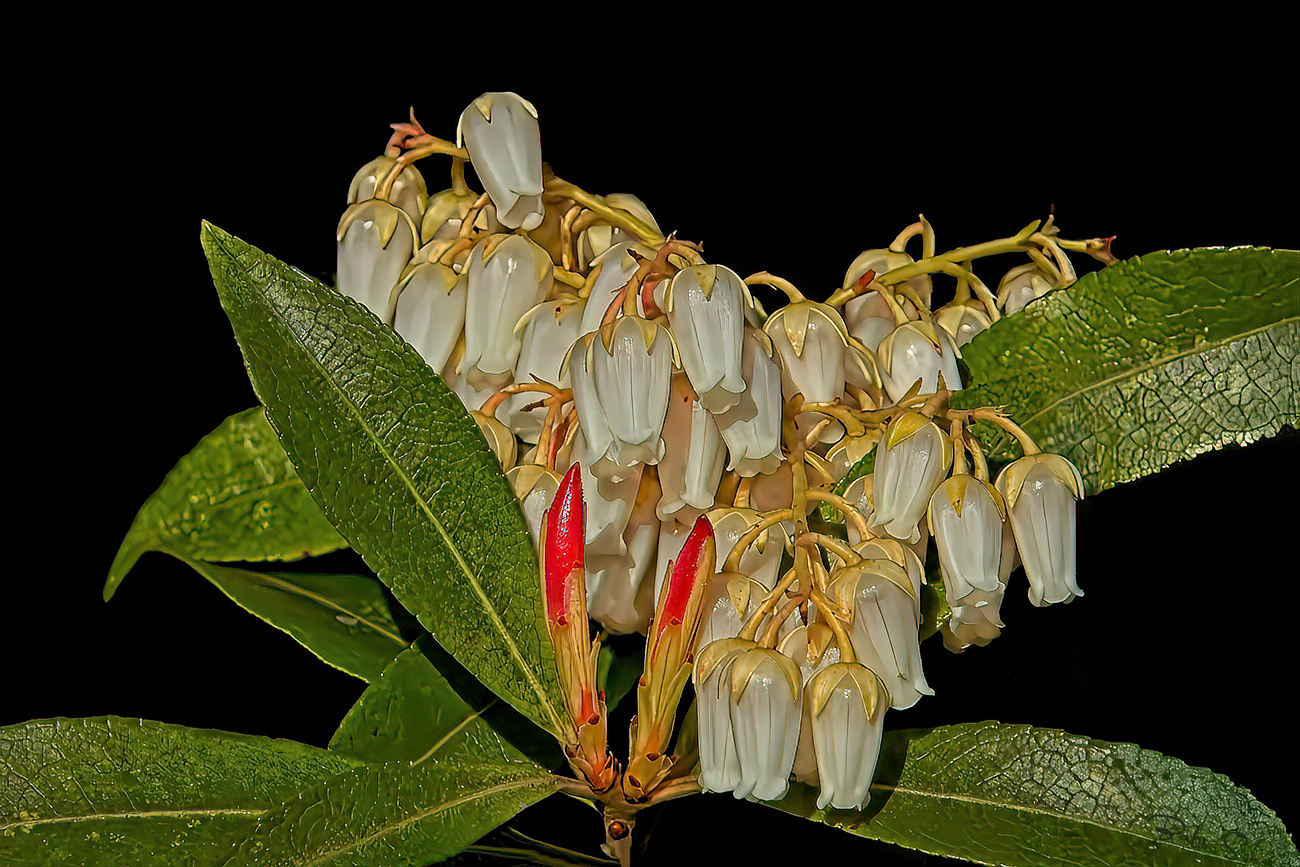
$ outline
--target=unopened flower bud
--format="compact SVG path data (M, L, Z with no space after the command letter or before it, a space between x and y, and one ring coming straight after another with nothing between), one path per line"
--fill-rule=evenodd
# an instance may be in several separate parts
M873 490L875 509L874 525L883 527L894 538L915 542L920 538L919 524L933 493L946 474L954 458L951 439L934 422L917 412L907 412L896 417L887 428L877 449L873 473L874 479Z
M468 280L465 332L465 355L456 371L472 379L471 371L490 377L508 377L514 370L523 343L515 327L527 312L542 302L552 285L552 264L548 254L529 239L520 235L487 237L475 247L466 269Z
M410 261L415 248L416 228L410 216L404 211L388 202L373 199L350 206L341 219L337 231L337 287L340 292L367 306L385 325L393 322L393 290Z
M841 284L843 288L850 288L871 269L878 278L893 270L915 263L910 254L889 249L872 249L861 252L850 265ZM929 304L932 296L932 282L929 274L921 274L906 280L905 284L913 289L925 304Z
M400 173L394 181L388 196L387 201L401 209L409 215L415 226L420 226L428 198L425 181L416 167L408 165ZM373 200L376 189L396 163L396 158L380 156L364 166L354 177L349 187L348 205Z
M1002 496L991 484L966 474L958 474L941 484L931 498L927 512L927 519L936 542L947 599L950 605L957 604L974 590L993 591L998 586L1005 505Z
M1063 456L1039 453L1022 457L1004 468L996 481L997 490L1004 496L1017 547L1030 583L1029 599L1036 606L1065 602L1083 594L1076 582L1075 568L1076 552L1076 501L1083 497L1083 481L1076 467Z
M683 368L705 409L713 413L721 413L738 404L746 386L742 371L742 350L745 322L744 308L754 306L749 290L739 275L724 266L703 265L683 269L673 277L666 292L666 311L678 345Z
M915 384L920 381L919 393L925 394L937 392L941 379L944 388L950 391L960 390L962 385L957 364L958 352L951 336L945 331L922 322L908 322L898 327L881 342L877 355L881 378L890 398L896 401L902 399Z
M432 195L426 205L420 227L422 242L426 244L435 240L448 240L458 238L463 221L478 197L471 192L457 193L453 190L446 189ZM489 233L500 233L505 228L496 220L495 210L490 203L479 211L475 221L475 227Z
M820 789L817 804L818 810L827 808L860 810L870 799L869 791L880 749L884 715L890 701L886 686L876 674L862 664L842 662L829 666L816 674L807 682L805 701L809 707Z
M457 145L466 148L476 171L496 207L497 219L508 228L536 229L542 222L544 213L541 197L543 190L541 146L537 111L530 103L511 92L489 92L479 97L462 113L457 130Z

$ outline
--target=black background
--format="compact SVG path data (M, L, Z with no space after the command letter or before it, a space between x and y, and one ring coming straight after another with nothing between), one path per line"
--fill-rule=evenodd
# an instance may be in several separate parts
M885 245L923 211L944 249L1011 234L1052 207L1066 236L1115 235L1118 256L1201 245L1297 246L1294 155L1263 119L1279 114L1279 94L1196 64L1172 66L1140 86L1116 72L1064 81L1040 66L974 80L963 67L927 90L897 76L883 85L739 66L729 81L618 81L614 75L574 76L564 87L467 69L411 76L368 71L364 63L265 79L250 56L244 73L177 62L138 78L107 83L88 75L77 100L51 100L31 125L65 154L65 166L40 179L45 220L26 231L58 246L33 294L40 320L58 329L20 383L13 497L25 517L10 545L10 608L0 640L6 674L0 725L38 717L119 714L324 744L364 684L322 664L287 637L241 611L199 577L162 554L147 554L107 606L99 599L103 578L135 511L180 456L224 418L256 402L198 246L202 218L313 274L334 271L334 231L353 172L378 152L411 103L427 130L450 139L460 110L486 88L513 88L537 104L545 157L559 175L594 192L637 192L666 229L705 243L706 257L745 274L762 269L790 278L816 298L831 290L860 249ZM886 719L892 729L996 718L1140 744L1225 774L1270 805L1292 827L1300 818L1291 787L1295 645L1294 546L1297 435L1287 434L1247 449L1231 448L1084 501L1079 516L1079 583L1087 595L1068 606L1032 609L1019 577L1008 594L1001 639L960 656L927 645L925 670L937 695ZM645 863L695 862L746 851L761 864L821 847L852 863L950 863L851 838L722 795L670 804L659 818ZM594 813L556 798L524 814L522 827L591 851L601 834ZM445 160L421 165L432 190L445 185ZM352 554L330 556L329 569L355 568ZM994 284L1003 262L980 272Z

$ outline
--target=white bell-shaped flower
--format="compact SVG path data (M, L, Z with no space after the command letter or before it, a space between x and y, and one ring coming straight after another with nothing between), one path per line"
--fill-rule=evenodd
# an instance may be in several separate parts
M868 474L852 481L845 489L842 495L863 517L869 528L875 526L874 481L874 474ZM850 545L856 545L863 540L856 523L851 521L846 521L846 534Z
M714 418L697 402L686 375L678 374L673 377L663 436L672 447L666 448L657 470L663 494L657 509L660 520L693 521L698 515L712 508L724 467L726 456L725 445Z
M748 387L737 404L717 417L718 426L727 445L729 457L728 467L743 477L772 473L783 460L781 449L781 423L783 408L781 374L770 339L759 329L746 328L743 344L742 371Z
M913 258L908 253L887 249L872 249L861 252L849 266L841 285L846 289L854 285L869 270L874 271L877 277L882 276L892 270L914 264ZM929 274L922 274L908 279L905 284L914 290L924 303L929 304L932 296L932 282Z
M635 239L622 229L603 222L591 226L583 230L578 237L578 254L580 262L584 264L592 262L614 246ZM603 197L605 204L617 210L621 210L645 223L661 236L663 234L653 216L643 201L635 195L623 193L611 193Z
M702 265L682 269L672 279L665 294L666 312L678 346L683 368L705 409L713 413L721 413L737 405L746 387L742 366L745 308L753 306L753 300L742 278L729 268L716 265Z
M623 534L626 553L622 555L591 553L586 556L587 608L590 616L612 634L627 634L646 631L653 617L655 604L653 571L657 561L656 554L660 523L654 515L654 504L658 494L653 472L641 476L642 486L656 487L655 493L638 495L639 504L633 510Z
M517 441L512 432L497 418L488 416L479 411L471 410L470 415L482 434L487 444L499 462L502 472L507 471L513 467L517 458Z
M919 523L935 490L943 479L952 463L953 453L951 439L935 423L919 413L907 412L894 419L887 428L877 449L873 472L874 526L882 526L894 538L915 542L920 538Z
M810 641L810 633L816 633L820 636L830 631L829 627L813 618L809 625L800 624L781 639L777 649L793 660L799 668L805 690L799 741L792 770L793 779L805 784L815 786L819 784L816 752L813 737L811 710L806 691L808 681L818 672L841 661L839 646L831 639L828 647L825 642ZM814 647L819 642L822 646Z
M1000 607L1004 597L1005 585L1000 583L993 591L975 590L964 599L963 604L951 605L951 616L942 628L945 647L954 652L961 652L971 645L984 646L1000 635L1003 624L1000 617Z
M747 650L757 647L755 642L732 638L719 641L700 642L693 669L693 677L696 693L698 747L700 767L698 781L703 791L720 793L733 791L740 781L740 765L733 728L732 717L736 703L732 696L731 669L736 659Z
M535 547L540 557L542 553L541 540L542 518L553 502L563 478L556 471L535 464L525 463L514 467L506 473L506 479L510 484L518 500Z
M877 440L874 436L862 435L858 436L846 436L830 448L826 454L826 461L830 471L837 483L845 478L850 470L874 450Z
M817 802L817 809L827 808L860 810L870 799L869 792L881 745L884 714L890 703L887 688L878 676L862 664L841 662L825 668L810 678L805 689L805 702L811 719L820 790Z
M341 219L337 230L337 287L340 292L365 305L384 323L391 324L393 320L393 290L412 258L417 232L414 222L406 212L388 202L372 199L350 206Z
M921 322L908 322L898 327L881 342L877 355L882 382L890 398L895 401L904 397L917 381L921 383L919 393L927 394L936 392L941 377L945 388L951 391L961 390L962 385L957 364L958 352L951 336L945 331Z
M420 227L428 201L427 187L421 173L411 164L402 170L393 183L387 201L401 209L410 216L415 226ZM394 157L380 156L362 167L353 178L348 191L348 205L372 200L376 189L397 161Z
M554 300L542 303L527 313L517 326L522 329L521 348L514 372L514 382L521 383L539 381L566 388L570 385L568 370L562 370L562 362L578 337L585 305L582 299L572 295L564 295ZM505 408L510 428L526 442L537 443L546 412L545 407L525 408L545 398L540 392L524 392L507 398Z
M664 452L662 433L668 405L674 357L673 341L665 326L634 316L622 316L595 333L582 336L575 344L567 360L578 418L593 453L602 456L592 471L618 481L639 465L658 463Z
M1003 469L996 482L997 490L1004 496L1018 551L1030 584L1029 599L1036 606L1066 602L1083 594L1076 583L1076 501L1083 497L1083 481L1076 467L1062 456L1039 453L1020 458Z
M511 92L489 92L479 97L461 114L457 129L457 146L468 150L472 164L496 208L498 221L508 228L530 231L541 225L544 215L542 202L543 174L538 114L532 104Z
M775 650L756 647L740 653L731 665L732 723L740 769L740 779L732 792L737 799L751 797L761 800L776 800L786 795L798 744L802 718L802 678L798 667L790 658Z
M839 312L826 305L809 300L789 303L771 315L763 326L781 360L783 391L786 400L801 392L806 402L832 402L844 395L845 365L849 337Z
M948 602L952 606L962 601L974 590L993 591L998 587L1005 506L1002 496L991 484L963 473L943 482L932 495L927 512L927 520L935 539Z
M478 198L473 192L458 193L450 188L430 195L420 226L421 241L426 244L436 240L451 240L458 238L463 221ZM475 220L475 227L485 233L501 233L506 229L496 218L495 209L490 202L479 210Z
M414 347L435 371L441 371L446 365L461 335L465 320L468 281L449 266L426 260L410 268L395 288L394 329Z
M475 246L466 268L468 283L465 330L465 353L457 370L473 381L476 375L507 376L513 373L523 343L515 327L528 311L543 301L552 286L552 264L548 254L529 239L521 235L490 236Z
M997 305L1007 316L1022 309L1030 302L1045 295L1055 288L1051 278L1033 261L1010 269L1001 279L996 293ZM1072 269L1068 279L1073 280Z
M653 252L635 242L625 241L613 246L592 260L592 273L589 277L591 287L588 295L580 332L586 334L598 330L610 306L614 302L620 291L633 277L638 267L638 263L629 252L634 250L643 255L652 256ZM643 315L644 310L638 298L637 315Z
M887 687L892 707L902 709L913 706L923 695L933 695L923 672L919 645L920 603L915 584L904 568L886 558L859 561L832 574L831 590L839 602L853 611L850 637L857 659L877 674Z
M933 320L936 326L946 332L954 341L958 348L965 346L976 336L991 327L991 320L982 306L968 305L945 306L935 314Z
M888 304L879 292L870 291L857 296L846 302L843 308L846 327L851 335L858 340L868 349L875 353L881 341L896 328L895 318Z
M753 615L771 588L766 586L751 576L738 573L718 572L711 578L703 600L703 612L697 645L702 646L709 642L737 636L745 622ZM778 637L783 637L803 623L797 610L790 613L778 629ZM759 624L760 635L770 626L773 614L769 613L763 617Z
M775 587L783 553L790 537L782 524L776 524L764 529L757 538L756 542L748 547L739 560L739 572L753 578L769 590ZM713 510L706 515L714 529L716 548L716 561L720 572L741 538L760 522L763 516L749 508L726 507Z

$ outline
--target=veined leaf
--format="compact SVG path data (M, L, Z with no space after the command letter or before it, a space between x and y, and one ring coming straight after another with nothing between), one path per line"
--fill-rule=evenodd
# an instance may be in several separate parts
M419 867L456 854L519 811L556 791L552 776L532 762L477 760L462 756L415 764L405 761L367 766L339 775L295 797L259 820L255 836L246 841L228 867L274 864L278 867L332 867L336 865L387 867Z
M369 682L377 680L388 664L410 644L402 638L381 585L374 579L366 576L287 573L262 573L186 559L189 565L210 581L241 607L273 626L287 633L327 664Z
M955 406L1008 405L1015 419L1045 451L1063 454L1078 466L1090 494L1157 472L1171 464L1229 444L1245 445L1300 423L1300 252L1254 248L1160 251L1120 262L1036 301L982 333L963 349L972 387L953 396ZM1004 436L993 447L994 456L1008 458L1019 453Z
M177 865L218 865L233 854L237 845L252 831L260 814L301 790L358 765L347 757L293 742L113 717L41 720L0 728L0 849L7 863L75 867L112 864L116 867L173 867Z
M459 754L503 760L523 760L523 755L500 736L483 717L499 700L485 690L471 702L461 697L420 648L429 646L426 638L398 655L348 712L330 742L330 748L371 762L405 761L416 763L432 760L440 761Z
M347 547L347 543L325 518L298 477L260 407L231 416L207 436L168 473L159 489L141 506L113 562L103 591L107 601L140 556L148 550L163 550L185 558L210 561L283 561L312 556Z
M814 788L795 784L785 799L771 806L861 835L934 854L1011 867L1114 867L1118 865L1159 865L1163 867L1300 866L1300 856L1274 812L1221 775L1133 745L1100 741L1055 730L985 721L932 729L888 732L885 737L870 801L862 812L816 810Z
M253 385L298 473L324 511L402 603L463 666L522 713L558 737L571 737L561 719L562 698L552 649L543 622L538 564L520 509L491 451L456 397L414 349L359 304L206 223L201 234L217 289L244 355Z

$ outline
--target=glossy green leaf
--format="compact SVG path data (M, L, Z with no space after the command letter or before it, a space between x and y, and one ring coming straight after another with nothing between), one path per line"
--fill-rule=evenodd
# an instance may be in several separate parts
M104 589L104 599L110 598L139 557L148 550L163 550L181 557L209 561L286 561L312 556L347 547L347 543L325 518L298 477L260 407L231 416L207 436L168 473L159 489L142 505L114 559Z
M371 762L440 760L460 754L504 760L521 760L523 755L499 735L483 716L500 701L485 690L469 702L459 694L420 648L429 646L426 639L398 656L362 695L344 718L330 742L330 748Z
M105 718L40 720L0 728L0 860L7 864L134 867L172 867L176 865L220 865L254 828L259 815L300 791L357 765L343 756L289 741L174 726L135 719Z
M463 756L413 764L408 761L371 765L341 774L301 794L260 818L255 835L247 841L226 867L249 867L274 864L278 867L364 867L423 867L433 861L453 856L523 809L556 791L552 776L533 763L468 758Z
M300 476L325 512L401 602L461 664L523 714L558 737L568 730L561 721L562 695L541 608L539 570L530 537L515 498L485 441L458 400L413 348L359 304L206 223L201 235L217 289L243 352L253 385Z
M1156 472L1176 462L1231 444L1244 445L1277 433L1283 425L1300 425L1300 301L1300 252L1254 248L1216 248L1153 253L1120 262L1038 300L977 336L963 351L972 387L954 395L955 406L1008 405L1013 417L1045 451L1063 454L1076 464L1091 494ZM995 456L1007 458L1019 454L1005 436L992 446Z
M264 573L188 560L188 564L244 609L289 635L329 665L370 682L376 680L390 662L410 644L402 636L382 587L376 579L365 576L293 573Z
M1164 867L1225 867L1229 865L1300 866L1300 856L1279 819L1271 810L1223 776L1130 744L1104 742L1049 729L982 721L940 728L886 733L870 801L862 812L816 810L816 789L796 784L776 808L864 836L935 854L1009 867L1114 867L1118 865L1160 865Z

